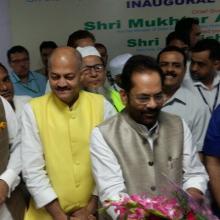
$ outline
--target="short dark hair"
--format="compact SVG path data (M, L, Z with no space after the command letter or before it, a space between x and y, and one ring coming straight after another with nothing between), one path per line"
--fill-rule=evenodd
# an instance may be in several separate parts
M167 35L166 40L166 46L170 46L168 45L174 40L179 40L188 45L188 41L185 36L179 33L174 31L175 32L171 32Z
M29 58L29 53L27 49L25 47L18 45L11 47L7 52L7 57L9 62L12 60L10 58L11 54L18 53L26 53Z
M7 74L8 72L8 71L6 67L1 63L0 62L0 66Z
M69 35L67 43L67 47L68 46L76 48L77 47L76 42L81 39L87 38L91 38L94 43L96 40L94 35L90 32L86 30L79 30L77 31L76 31Z
M131 79L135 71L136 72L142 72L145 70L152 70L158 72L159 77L160 75L162 86L163 84L163 76L162 71L154 58L149 56L141 55L135 55L128 59L128 60L124 66L121 76L121 87L127 92L129 92L133 86L132 84L132 80Z
M99 53L99 49L103 48L105 51L107 57L108 59L108 53L107 49L105 45L101 43L95 43L94 46L98 51ZM105 66L106 68L107 63L105 63L105 60L103 58L101 53L100 52L101 58L101 59L103 63Z
M95 43L94 46L96 49L99 48L104 48L106 51L107 53L107 49L105 45L101 43Z
M192 49L192 53L194 52L198 52L209 51L209 59L214 60L220 60L220 44L217 40L213 39L210 39L206 38L208 39L203 39L197 42L195 46Z
M56 43L53 41L43 41L40 45L39 50L40 48L40 52L42 52L42 50L46 48L50 48L54 49L58 47Z
M177 21L177 22L175 26L175 32L179 33L180 34L186 39L187 39L188 45L192 45L190 43L190 34L192 30L193 25L199 25L199 20L195 18L189 17L184 17Z
M184 51L182 51L184 50L175 46L169 46L165 47L165 48L161 50L157 56L157 61L159 65L159 62L161 54L165 53L166 52L176 52L180 53L183 57L184 66L186 66L187 61L187 57Z

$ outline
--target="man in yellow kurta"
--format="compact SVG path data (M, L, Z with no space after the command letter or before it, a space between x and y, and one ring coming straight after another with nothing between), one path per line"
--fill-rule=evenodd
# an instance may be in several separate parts
M32 196L30 206L26 214L26 220L47 220L88 219L92 218L96 208L96 197L92 196L94 189L94 182L92 177L89 150L89 138L92 128L108 117L115 113L114 108L105 100L103 96L86 92L80 90L80 70L82 66L80 54L72 48L66 47L61 47L54 50L49 60L49 80L52 92L33 100L25 106L22 118L22 153L23 175L28 188Z

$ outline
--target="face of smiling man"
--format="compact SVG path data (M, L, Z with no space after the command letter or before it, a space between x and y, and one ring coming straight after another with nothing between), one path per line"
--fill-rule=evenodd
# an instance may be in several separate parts
M10 79L7 71L4 67L0 65L0 95L6 99L9 103L12 103L13 101L14 92L13 85Z
M49 60L49 80L51 88L51 89L58 98L63 102L70 106L74 105L73 104L77 99L79 95L80 87L80 70L81 64L80 55L73 48L67 47L62 47L55 49L51 56Z
M184 63L184 58L182 54L176 51L167 51L160 54L159 61L160 68L162 69L164 76L164 86L165 90L167 88L171 90L175 91L180 87L184 77L186 69Z

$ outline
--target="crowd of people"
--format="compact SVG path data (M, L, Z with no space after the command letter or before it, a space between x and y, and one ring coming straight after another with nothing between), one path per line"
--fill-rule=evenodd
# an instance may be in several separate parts
M220 87L220 43L215 39L200 39L201 32L198 20L184 17L177 22L174 30L166 37L166 46L154 57L144 54L135 55L128 53L120 54L108 61L107 47L101 43L97 43L94 34L84 30L75 31L68 37L67 46L59 47L54 41L43 41L40 46L43 67L35 71L30 70L30 57L27 49L20 45L13 46L6 53L12 72L8 72L4 64L0 63L0 187L0 220L74 220L117 219L118 215L113 208L108 209L108 215L99 215L98 210L106 200L113 198L117 200L127 195L145 193L151 196L161 194L172 181L188 193L198 204L209 203L214 214L220 217Z

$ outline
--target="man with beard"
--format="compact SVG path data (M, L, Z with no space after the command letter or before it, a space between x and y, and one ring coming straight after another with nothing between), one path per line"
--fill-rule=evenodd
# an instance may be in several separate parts
M7 55L8 60L9 64L13 71L10 74L10 78L14 86L14 90L16 95L25 95L33 97L38 97L44 94L45 93L46 83L47 82L46 77L39 73L32 71L30 71L30 67L29 54L27 50L27 49L22 46L18 45L19 46L14 46L8 50Z
M81 55L82 57L82 63L81 80L81 84L83 89L90 92L104 95L106 99L110 101L112 104L112 101L110 95L110 86L107 81L106 74L106 67L102 58L100 54L96 48L92 46L88 46L84 47L77 47L77 49Z
M209 115L208 108L188 89L182 84L186 69L186 56L184 52L179 48L170 46L165 48L158 54L157 61L160 66L163 73L164 79L163 89L165 102L162 110L179 116L184 119L188 126L192 134L193 145L198 151L202 150L204 139L209 120Z
M25 106L22 118L22 152L23 176L30 193L33 199L26 214L26 220L53 220L80 219L94 219L93 215L96 211L96 205L97 197L93 196L94 184L92 173L89 150L89 138L92 128L108 117L115 113L114 108L105 100L103 96L82 91L80 87L80 79L82 59L78 51L70 47L61 47L54 50L49 59L49 80L52 92L33 100Z
M121 77L122 88L121 93L122 98L126 104L125 110L100 125L93 130L91 140L91 150L93 170L100 198L102 202L113 197L115 199L126 194L139 194L144 193L148 195L155 195L163 192L170 180L181 186L185 190L195 199L202 201L208 178L204 168L199 159L195 149L192 145L191 134L186 124L177 116L166 113L160 111L163 105L163 94L162 90L163 80L163 76L161 70L156 62L153 58L141 55L137 55L130 58L125 65ZM114 218L116 217L113 210L109 210L109 214Z

